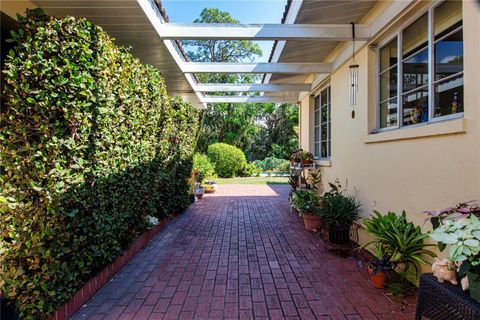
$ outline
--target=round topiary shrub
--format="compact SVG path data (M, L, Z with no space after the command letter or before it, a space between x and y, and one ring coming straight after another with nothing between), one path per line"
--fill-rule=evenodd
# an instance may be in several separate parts
M228 144L222 143L216 143L208 146L208 156L210 160L215 166L215 171L220 177L224 178L228 178L233 177L243 169L247 164L245 155L243 151L234 146Z

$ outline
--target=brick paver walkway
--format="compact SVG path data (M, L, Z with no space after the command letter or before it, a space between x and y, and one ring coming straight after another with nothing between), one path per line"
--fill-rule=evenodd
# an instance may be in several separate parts
M290 213L287 200L288 186L263 186L225 185L214 195L207 195L150 242L147 248L140 252L75 315L75 319L285 319L413 319L412 306L403 311L400 303L391 301L381 291L374 289L368 281L365 270L360 270L355 259L340 258L326 251L318 237L304 230L303 223L295 214Z

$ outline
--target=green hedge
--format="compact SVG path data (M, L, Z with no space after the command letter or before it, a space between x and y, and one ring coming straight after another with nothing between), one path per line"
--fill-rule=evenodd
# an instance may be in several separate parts
M210 160L215 166L215 171L219 177L224 178L228 178L232 177L241 172L241 171L247 164L245 155L242 150L234 146L228 144L222 143L216 143L209 146L207 154Z
M60 19L48 17L36 9L27 13L27 17L19 19L21 29L12 33L15 49L7 56L4 87L7 103L2 109L0 134L2 167L0 205L0 287L5 295L13 301L22 318L39 319L54 311L97 271L120 254L136 236L147 229L146 215L162 218L167 214L182 211L188 204L188 182L192 168L192 157L198 129L198 112L180 99L167 97L163 78L154 67L141 64L127 49L116 46L102 30L86 20L69 17Z
M199 182L203 182L206 179L210 179L215 177L216 176L215 172L215 168L208 157L206 155L199 153L195 153L193 157L193 168L197 171L199 175L198 180L199 178Z

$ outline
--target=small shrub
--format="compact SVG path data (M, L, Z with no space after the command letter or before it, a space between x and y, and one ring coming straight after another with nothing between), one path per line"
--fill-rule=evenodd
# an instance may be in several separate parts
M213 178L215 175L215 168L214 166L206 155L198 153L195 153L193 159L193 169L199 173L199 182L203 182L206 178Z
M251 177L254 173L258 171L258 169L255 163L251 162L251 163L246 164L238 174L239 176L244 177Z
M230 178L241 172L242 168L243 168L247 165L245 154L239 149L234 146L228 144L222 143L216 143L208 146L208 156L210 160L215 166L215 171L220 177L225 178Z
M290 163L288 160L275 158L276 157L268 157L263 160L256 160L255 163L258 167L265 171L271 170L276 171L289 171Z

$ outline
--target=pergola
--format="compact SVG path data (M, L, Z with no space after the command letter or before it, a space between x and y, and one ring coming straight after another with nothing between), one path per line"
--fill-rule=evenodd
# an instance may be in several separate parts
M259 63L188 62L180 53L177 40L273 40L281 44L288 40L335 41L346 41L353 40L353 30L355 30L355 40L366 41L371 38L371 29L369 25L357 24L294 24L286 19L284 24L188 24L168 23L158 12L152 2L138 0L139 4L152 24L159 37L163 40L169 51L202 103L239 103L298 102L291 96L271 95L267 93L274 92L278 93L287 92L292 93L307 92L311 90L311 84L299 83L268 83L272 74L329 74L333 69L332 63L308 63L304 62L288 63L273 62ZM197 73L208 73L267 74L262 83L235 84L215 83L199 83L193 75ZM292 0L290 4L290 13L301 8L303 0ZM220 96L207 94L214 92L238 92L239 95ZM243 95L243 93L257 92L261 95Z
M198 107L204 107L208 103L226 102L233 103L297 102L320 84L331 73L351 58L353 38L351 22L355 22L355 42L357 51L384 28L395 21L399 13L417 0L393 0L384 6L382 1L370 0L322 1L304 0L289 0L282 22L278 24L184 24L170 23L161 5L161 0L111 0L107 1L45 0L29 0L35 5L42 8L50 15L59 16L69 15L86 18L98 25L115 38L118 44L131 47L134 55L144 62L157 67L163 74L170 94L182 96ZM189 62L178 40L267 40L275 42L269 61L265 63L221 63ZM217 83L200 83L194 75L201 73L212 73L263 74L262 83L233 84ZM373 19L364 19L365 15L375 6L380 14ZM346 43L333 57L328 55L342 43ZM10 3L17 4L13 0L4 0L1 4L6 6ZM212 93L228 93L224 97Z

